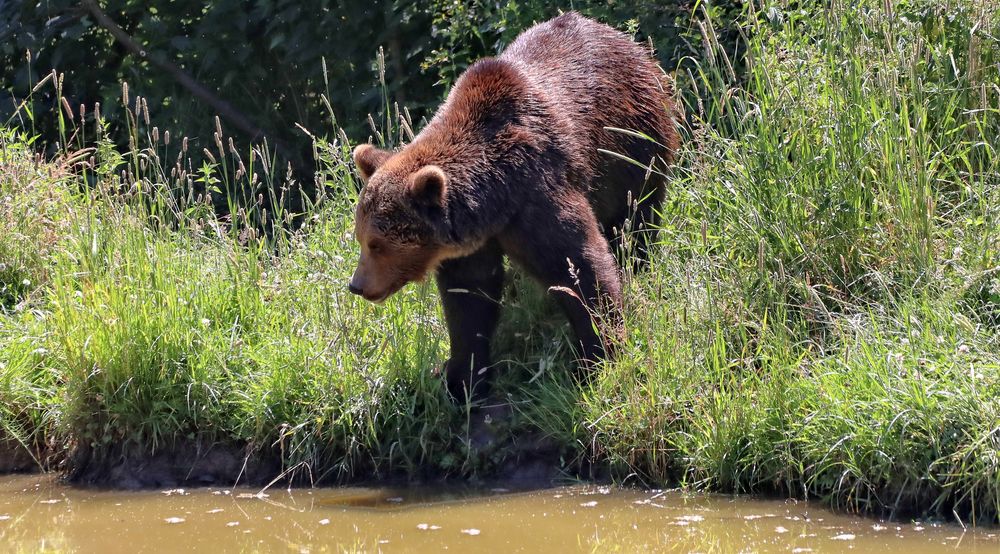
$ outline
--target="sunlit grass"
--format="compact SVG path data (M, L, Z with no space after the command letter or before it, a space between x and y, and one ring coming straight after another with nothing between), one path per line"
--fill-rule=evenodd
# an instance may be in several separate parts
M646 482L679 481L695 487L744 492L776 491L786 494L824 497L837 506L897 515L914 511L994 520L1000 510L1000 420L997 400L1000 364L996 319L1000 170L996 137L1000 135L998 14L973 3L928 3L923 8L886 14L883 3L795 13L774 6L760 14L761 23L751 27L745 83L736 87L719 52L678 78L680 85L696 88L702 100L688 106L704 122L689 145L666 216L661 263L630 283L630 335L625 357L608 368L584 400L595 444L625 474L638 475ZM991 30L983 36L967 34L975 26Z
M255 455L280 457L285 468L304 479L362 479L387 475L485 477L517 455L517 444L540 444L570 472L592 464L628 482L821 497L840 507L899 515L912 511L995 522L1000 509L1000 255L1000 159L996 152L1000 130L1000 14L974 2L924 3L918 8L863 2L856 6L796 11L757 5L750 17L746 74L738 81L705 27L709 53L682 66L676 80L693 123L664 208L661 243L648 270L626 279L628 334L618 359L601 367L587 384L572 381L567 327L540 290L515 274L506 297L495 356L504 366L496 395L513 403L513 417L495 427L502 449L473 449L469 406L452 405L433 371L447 356L447 338L432 283L410 286L379 308L350 296L345 285L355 262L352 207L356 192L345 138L317 141L319 201L294 214L266 148L242 153L229 148L221 130L209 142L212 163L198 169L183 162L188 142L156 131L128 98L133 149L122 156L104 141L99 124L66 137L69 147L52 163L36 164L28 138L7 131L0 143L1 174L0 237L0 431L28 446L82 449L93 459L148 453L199 444L249 445ZM228 203L232 218L216 219L213 207Z

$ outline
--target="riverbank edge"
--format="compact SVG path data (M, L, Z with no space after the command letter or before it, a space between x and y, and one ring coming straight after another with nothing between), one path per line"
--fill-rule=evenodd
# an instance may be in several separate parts
M33 454L19 442L0 438L0 475L19 473L59 473L71 485L128 490L215 486L268 486L277 484L299 486L342 485L370 482L417 483L448 481L460 481L476 484L492 484L509 488L538 488L565 481L610 482L610 468L588 455L565 463L560 443L539 433L516 436L497 432L498 426L508 423L513 414L510 405L496 403L486 407L476 408L471 412L468 440L472 458L483 460L499 457L500 461L487 470L469 475L448 475L431 466L411 471L371 467L348 475L338 475L328 469L299 466L288 467L280 449L273 446L212 441L195 438L153 451L126 444L102 446L80 444L68 439L62 445L48 446Z
M14 440L0 437L0 475L19 473L24 473L37 472L43 469L33 455L20 443Z
M152 453L122 446L99 450L88 447L76 447L33 455L17 441L0 439L0 477L17 474L55 474L67 484L76 487L130 491L214 487L258 487L263 491L273 486L286 487L360 486L371 485L401 487L463 484L486 489L537 490L574 482L629 487L629 476L616 475L608 461L589 453L567 465L551 441L535 440L519 441L517 446L507 439L492 443L480 442L476 447L476 455L488 457L501 448L507 449L505 460L490 471L468 476L442 474L430 465L417 471L374 469L345 476L316 472L314 468L284 467L280 450L245 444L210 443L194 440ZM969 519L967 509L950 514L961 519L953 520L942 513L930 513L917 505L859 509L830 503L827 498L800 496L793 491L779 487L748 491L706 489L698 492L776 500L819 501L832 511L868 517L881 521L903 522L915 520L970 523L976 528L984 525ZM676 488L680 485L643 483L639 486L658 490ZM987 521L984 527L994 527L995 523Z

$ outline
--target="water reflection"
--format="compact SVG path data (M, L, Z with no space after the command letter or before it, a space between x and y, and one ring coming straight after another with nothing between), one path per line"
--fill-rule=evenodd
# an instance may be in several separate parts
M446 549L464 551L487 549L502 552L814 552L845 551L918 554L948 549L963 552L1000 552L1000 539L990 529L964 532L959 527L921 523L886 523L834 514L809 503L754 500L716 496L611 489L604 487L572 487L529 492L459 489L392 489L352 488L253 491L213 489L125 492L79 490L58 485L51 477L0 477L0 542L8 552L172 552L180 550L214 552L436 552Z

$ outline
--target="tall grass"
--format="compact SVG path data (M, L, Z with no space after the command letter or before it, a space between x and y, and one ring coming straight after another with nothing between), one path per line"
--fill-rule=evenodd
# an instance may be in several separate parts
M722 51L712 47L710 24L704 27L711 51L677 78L696 100L687 107L697 122L666 216L661 265L632 283L632 356L613 365L585 399L595 443L618 466L651 482L679 480L694 486L737 491L770 491L825 498L839 506L898 515L915 511L993 520L1000 511L1000 422L997 398L1000 363L996 319L1000 169L996 150L1000 127L999 15L994 7L970 2L903 4L860 2L853 6L786 8L780 3L757 5L749 27L747 74L736 82Z
M0 142L0 190L0 263L1 430L26 446L55 445L97 461L210 444L245 446L253 456L277 456L292 475L315 479L358 479L390 474L486 476L535 448L573 472L586 465L608 466L621 481L824 498L837 506L900 516L915 512L993 522L1000 513L1000 315L1000 177L997 138L1000 134L1000 15L991 5L966 2L752 4L748 12L746 74L737 75L701 14L707 52L684 62L675 77L692 124L664 211L661 241L649 270L627 278L628 337L618 359L605 364L585 386L572 381L566 325L542 291L515 273L506 299L494 356L505 366L496 389L514 407L511 418L491 423L492 445L477 436L486 410L451 403L432 371L447 355L446 335L432 285L410 286L380 308L354 299L344 289L356 255L351 233L355 192L346 137L316 141L318 198L297 214L291 186L265 145L244 153L231 147L220 125L208 141L169 137L149 122L142 100L123 90L132 147L122 156L106 142L97 109L84 109L68 122L60 157L40 164L26 138L8 130ZM376 134L382 143L407 139L412 121L387 102L387 129ZM193 168L188 153L204 147L207 164ZM225 203L230 217L213 215Z
M440 466L453 449L456 468L469 460L466 452L447 439L457 414L426 370L439 360L441 327L426 287L409 289L385 311L352 299L344 287L351 269L353 184L345 167L346 145L325 145L330 164L322 174L346 180L329 183L326 205L311 208L302 227L293 231L279 191L267 201L265 184L275 179L268 152L259 148L241 157L218 130L210 163L198 169L185 165L189 139L169 141L143 119L142 98L129 102L127 87L123 92L134 148L121 157L104 139L101 119L95 121L94 146L68 153L76 176L22 178L17 170L3 175L10 224L18 240L5 243L13 271L4 282L11 295L2 330L12 338L1 352L6 368L0 394L15 397L3 429L26 444L33 431L56 434L75 450L74 459L95 463L123 456L141 456L197 444L249 445L254 456L279 456L293 475L304 478L360 477L370 471L415 472L425 466ZM36 162L21 139L11 135L0 145L6 165L37 170L54 167ZM57 193L62 208L42 218L37 190ZM225 191L256 185L263 191L234 198ZM227 199L232 216L217 219L214 207ZM37 221L47 218L59 232L38 232ZM42 387L40 402L29 402L32 385ZM42 381L33 375L40 367L56 378ZM40 329L37 342L23 329ZM163 160L180 160L165 170Z

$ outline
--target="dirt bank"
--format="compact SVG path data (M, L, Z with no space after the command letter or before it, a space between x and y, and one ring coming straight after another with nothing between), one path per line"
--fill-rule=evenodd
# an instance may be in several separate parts
M40 469L39 463L36 460L23 445L16 441L7 439L0 439L0 474L11 473L18 473L36 471Z
M243 444L223 444L192 441L152 453L135 448L112 446L98 450L88 446L76 446L60 465L68 481L79 485L129 489L246 485L262 486L274 483L303 485L338 484L378 481L417 482L429 483L457 477L429 468L414 475L388 468L367 468L346 476L329 473L323 468L288 467L282 463L280 450ZM556 441L539 433L515 435L507 429L513 417L511 406L501 401L471 410L468 436L455 439L468 441L472 456L483 469L475 472L474 483L501 483L509 489L546 486L581 474L581 462L572 467L564 467L563 453ZM587 465L587 477L594 476Z

